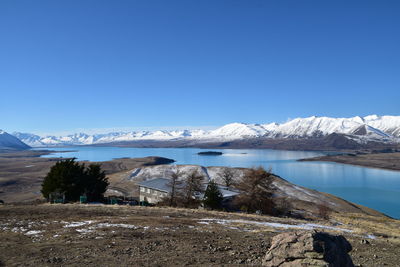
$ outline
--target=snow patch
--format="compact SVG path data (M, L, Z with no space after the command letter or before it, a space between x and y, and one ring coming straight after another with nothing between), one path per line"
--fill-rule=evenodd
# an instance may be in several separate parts
M348 229L336 227L317 224L308 223L306 224L286 224L271 222L261 222L257 221L241 220L232 220L222 219L204 218L206 219L202 219L197 223L202 223L215 222L215 223L224 225L237 223L246 224L253 224L253 225L269 227L275 228L294 229L309 230L313 230L317 228L338 231L350 233L354 231Z
M63 227L66 228L71 228L78 227L94 223L96 221L89 220L87 221L77 222L73 222L67 223L69 222L62 222L67 224Z
M44 232L44 230L31 230L29 231L28 231L24 234L27 235L37 235Z

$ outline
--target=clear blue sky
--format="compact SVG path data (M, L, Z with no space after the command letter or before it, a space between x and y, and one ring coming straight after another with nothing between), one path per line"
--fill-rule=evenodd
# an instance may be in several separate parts
M314 1L256 1L188 0L176 1L128 0L106 1L100 0L36 1L2 0L0 6L0 128L8 131L53 132L81 129L124 127L151 127L206 126L237 122L262 123L312 115L342 117L373 114L385 114L400 115L400 0Z

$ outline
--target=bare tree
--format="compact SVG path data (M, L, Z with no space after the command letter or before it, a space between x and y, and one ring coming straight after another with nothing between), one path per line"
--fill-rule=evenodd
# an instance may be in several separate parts
M270 170L266 171L262 166L257 168L253 168L248 170L238 183L236 187L242 192L235 199L235 204L239 207L247 212L260 212L266 214L272 214L273 212L272 187L272 181L273 175Z
M204 192L204 188L203 184L204 180L204 176L200 174L197 170L195 170L188 174L188 175L185 182L183 190L183 195L184 199L183 203L185 207L197 207L200 202L198 198L199 195Z
M219 176L222 180L225 186L230 187L234 182L234 175L235 175L234 171L230 168L224 168L224 170L219 175Z
M169 206L176 206L178 205L177 201L181 196L182 184L184 183L180 179L182 176L182 172L177 168L176 170L172 172L170 176L170 180L167 185L170 190L170 192L167 197L163 202L167 202Z

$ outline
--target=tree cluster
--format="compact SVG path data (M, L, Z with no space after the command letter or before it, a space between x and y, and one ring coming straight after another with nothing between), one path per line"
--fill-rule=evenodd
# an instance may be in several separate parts
M171 173L168 185L170 193L158 204L176 207L197 208L202 202L206 208L213 209L220 209L223 198L221 193L217 185L214 181L209 182L207 186L205 184L205 177L195 170L186 175L178 169Z
M87 167L83 164L76 162L75 159L70 159L66 160L60 161L53 166L51 168L49 172L46 176L42 184L41 194L48 200L51 194L56 193L65 195L65 201L78 201L81 195L86 195L88 201L99 201L103 200L103 195L106 190L109 183L104 171L102 171L100 165L96 164L91 164Z

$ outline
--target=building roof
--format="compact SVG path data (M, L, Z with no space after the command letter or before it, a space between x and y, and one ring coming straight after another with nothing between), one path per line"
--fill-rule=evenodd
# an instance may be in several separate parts
M138 183L139 186L145 187L169 193L170 191L170 187L168 187L168 183L170 180L171 179L163 178L157 178L153 179L144 181Z
M168 182L171 180L167 178L157 178L153 179L140 182L137 184L140 186L156 190L169 193L171 189L168 185ZM225 186L219 185L217 185L221 193L224 198L231 197L241 194L239 192L231 188ZM208 184L204 184L205 190Z
M232 191L234 190L230 188L225 186L217 185L223 197L223 198L232 197L240 194L240 193L236 191Z

